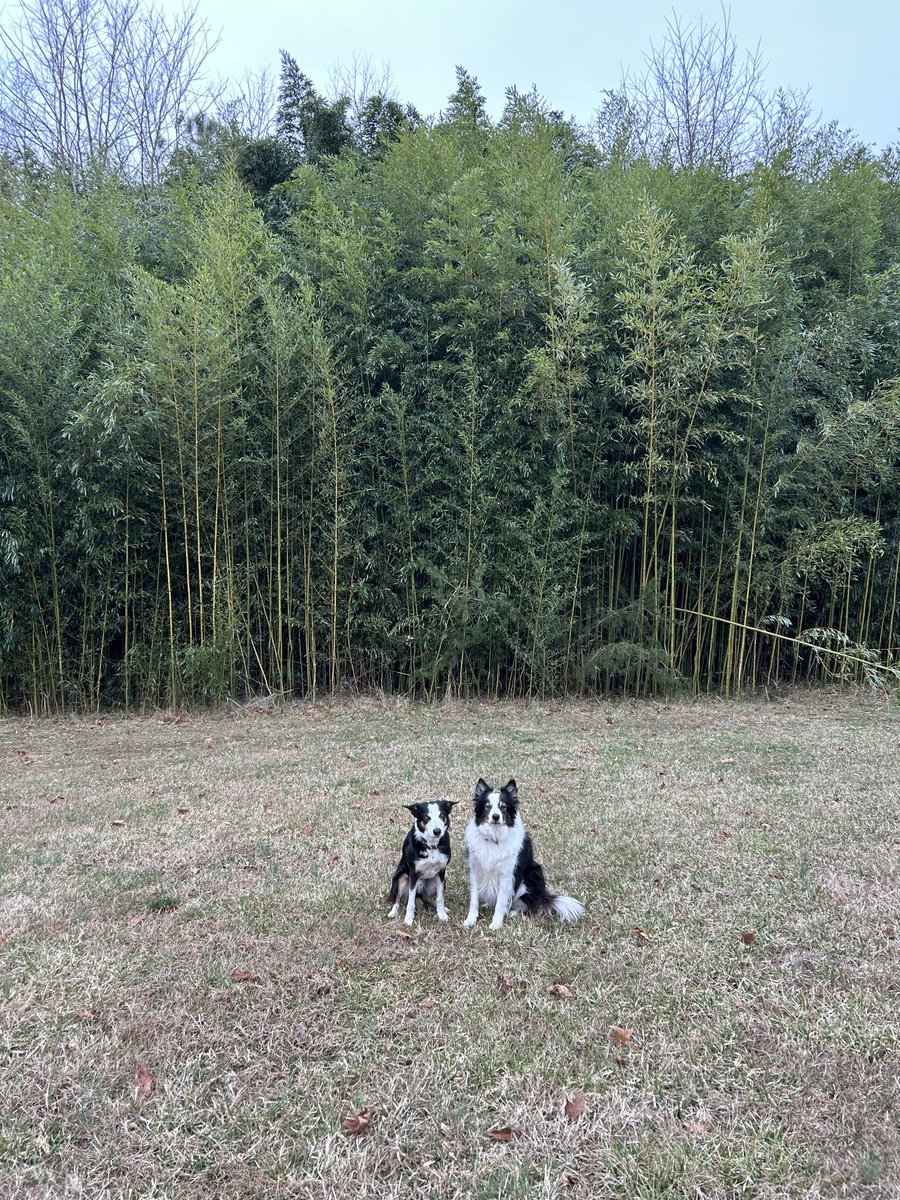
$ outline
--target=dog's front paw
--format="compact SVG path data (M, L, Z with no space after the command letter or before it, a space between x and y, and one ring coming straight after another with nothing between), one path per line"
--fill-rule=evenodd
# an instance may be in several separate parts
M437 911L436 915L438 920L444 922L448 922L449 916L446 910L442 911Z
M399 908L396 904L389 912L388 919L394 919L398 916Z
M494 918L491 922L489 927L491 931L497 931L502 927L503 923L503 919L501 917L500 919Z
M477 914L475 915L470 915L465 918L462 923L464 927L471 928L476 924L477 918Z
M414 922L414 918L411 916L405 916L403 922L406 926L411 927Z

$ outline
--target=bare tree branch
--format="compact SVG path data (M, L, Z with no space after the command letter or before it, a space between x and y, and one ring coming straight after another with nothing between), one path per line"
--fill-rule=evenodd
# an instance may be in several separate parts
M28 153L71 174L74 183L93 164L118 170L146 186L153 184L177 142L180 119L192 108L209 105L210 95L203 85L205 66L216 45L207 23L198 19L196 3L185 7L172 18L144 0L21 0L16 18L0 27L0 151L11 156Z

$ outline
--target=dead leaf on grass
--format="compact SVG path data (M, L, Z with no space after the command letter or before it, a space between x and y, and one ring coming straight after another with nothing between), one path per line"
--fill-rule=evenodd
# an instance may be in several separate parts
M574 994L569 987L561 983L555 983L549 986L548 991L552 994L565 999L570 999L574 998Z
M493 1129L488 1131L488 1137L499 1142L508 1142L522 1137L522 1129L507 1126Z
M698 1121L686 1118L681 1121L682 1126L687 1132L699 1135L703 1135L710 1131L711 1125L711 1121Z
M127 929L134 929L146 919L147 913L143 911L143 913L134 914L127 922Z
M260 976L247 970L236 970L231 973L231 979L236 983L256 983L260 982Z
M579 1119L584 1115L586 1108L586 1101L584 1095L577 1090L572 1096L567 1098L564 1107L565 1116L571 1121L575 1121Z
M156 1081L156 1076L147 1070L143 1063L135 1062L133 1070L134 1081L136 1086L136 1099L141 1100L146 1099L154 1089Z
M94 1009L83 1009L77 1014L80 1018L88 1020L97 1020L101 1015L100 1010Z
M341 1128L345 1135L352 1136L360 1134L370 1125L375 1113L372 1108L366 1107L361 1110L355 1115L344 1118L341 1123Z
M10 930L0 934L0 949L2 949L6 944L12 940L13 934Z
M113 819L110 824L115 827L120 827L125 825L125 819Z
M177 814L182 815L189 813L189 808L184 806L179 806L176 810Z
M610 1027L609 1035L610 1039L621 1045L626 1046L631 1044L633 1039L633 1033L630 1029L616 1025Z
M636 925L632 928L632 932L639 942L650 942L650 937L640 925Z
M741 942L745 945L752 945L758 942L758 936L755 931L750 930L745 932L741 935Z
M896 931L894 926L889 926L884 928L882 932L887 939L892 940L896 939Z

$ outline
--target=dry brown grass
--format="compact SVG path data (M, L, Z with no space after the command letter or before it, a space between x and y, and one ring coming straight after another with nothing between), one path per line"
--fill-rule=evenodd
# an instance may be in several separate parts
M11 1197L311 1198L884 1197L900 1195L900 858L898 710L850 699L800 696L777 704L404 707L361 703L259 714L0 724L0 979L0 1192ZM588 902L588 919L574 928L520 918L496 934L459 927L467 904L460 849L464 811L455 817L446 927L426 913L406 941L382 900L408 820L399 804L442 795L465 798L480 774L497 783L514 774L549 882ZM369 1106L373 1123L356 1138L341 1133L341 1119ZM587 1101L583 1118L567 1120L563 1103L577 1090ZM498 1143L487 1132L508 1125L515 1136Z

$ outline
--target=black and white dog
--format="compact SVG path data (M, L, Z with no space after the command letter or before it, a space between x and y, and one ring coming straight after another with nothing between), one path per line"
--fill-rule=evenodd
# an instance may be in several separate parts
M498 792L480 777L474 792L474 816L466 826L464 837L466 866L470 888L469 912L463 924L470 928L477 921L480 902L495 904L490 930L499 930L507 913L550 913L565 922L577 920L586 910L580 902L568 896L554 895L547 890L542 867L535 859L530 835L526 830L518 810L517 784L513 778Z
M449 920L444 898L446 870L451 858L449 830L451 813L456 801L442 800L432 803L423 802L404 806L414 815L414 822L404 841L399 864L393 875L388 898L393 905L388 917L394 918L398 915L401 903L406 902L405 925L413 925L417 895L435 905L437 918L442 921Z

